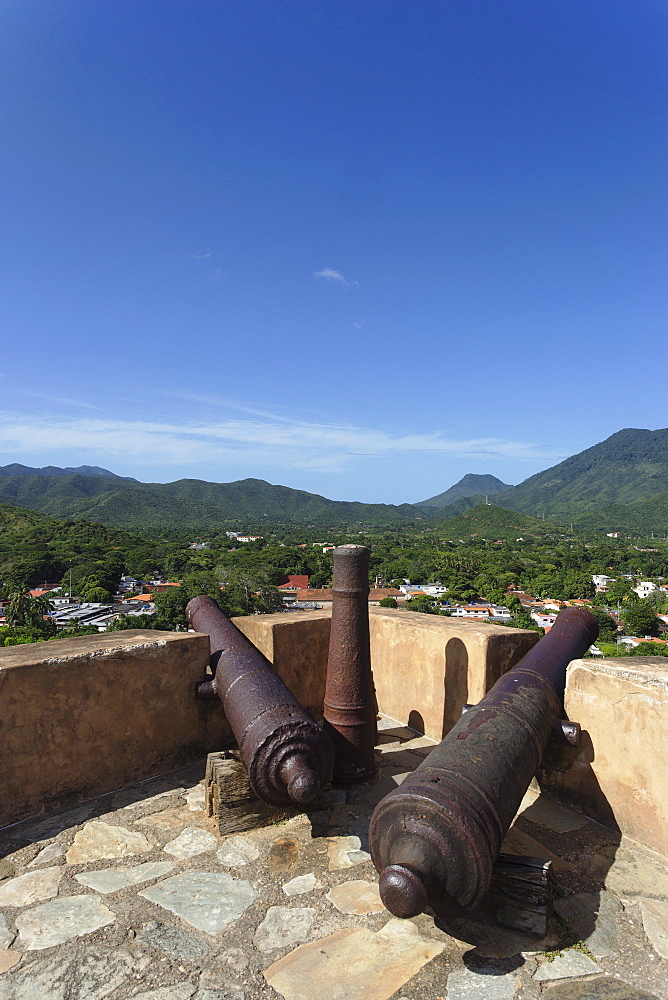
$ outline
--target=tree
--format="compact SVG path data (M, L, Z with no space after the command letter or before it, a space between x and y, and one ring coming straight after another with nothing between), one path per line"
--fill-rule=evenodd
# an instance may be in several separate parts
M618 628L614 619L598 607L593 606L590 610L596 619L599 626L599 634L598 639L604 642L614 641L616 637Z
M380 607L389 608L398 608L397 600L393 597L387 596L380 600L379 605Z
M407 606L408 610L424 613L436 615L440 614L440 604L435 600L427 595L420 595L411 599Z
M53 610L48 598L44 595L40 597L32 597L28 594L16 592L10 596L8 605L6 609L6 624L12 628L21 628L28 629L37 636L45 638L55 634L57 630L54 621L44 616Z
M655 609L650 605L640 600L625 609L622 613L622 620L627 634L631 636L654 636L658 635L660 622L656 616Z
M668 656L668 646L646 642L642 642L630 651L630 655L635 656Z

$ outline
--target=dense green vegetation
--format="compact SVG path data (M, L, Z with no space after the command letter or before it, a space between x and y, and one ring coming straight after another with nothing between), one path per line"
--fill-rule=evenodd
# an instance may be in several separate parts
M641 429L624 429L595 445L547 470L531 477L520 484L496 495L496 501L499 505L527 513L561 517L573 515L613 504L628 504L643 500L668 490L668 429L652 431Z

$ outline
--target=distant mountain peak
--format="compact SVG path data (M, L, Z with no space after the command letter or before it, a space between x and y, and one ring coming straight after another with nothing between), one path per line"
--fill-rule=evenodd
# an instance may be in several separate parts
M468 473L460 481L442 493L413 505L420 507L445 507L459 499L478 495L490 496L510 488L512 488L491 474L474 474Z
M83 465L79 467L60 467L50 466L39 468L26 466L18 463L14 463L4 467L0 466L0 475L22 475L61 476L79 475L93 477L99 477L137 482L133 477L122 477L102 467Z

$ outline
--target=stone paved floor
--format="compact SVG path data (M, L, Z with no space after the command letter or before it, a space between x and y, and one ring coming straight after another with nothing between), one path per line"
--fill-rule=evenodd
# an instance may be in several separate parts
M256 1000L281 996L289 1000L529 1000L668 999L668 863L616 834L529 792L506 842L506 851L554 858L557 916L547 937L540 940L469 919L444 923L428 913L406 922L391 917L378 898L377 875L366 851L367 820L376 801L415 767L434 744L383 719L378 782L338 794L333 810L313 825L305 815L262 829L221 838L203 810L204 761L40 822L0 831L0 1000Z

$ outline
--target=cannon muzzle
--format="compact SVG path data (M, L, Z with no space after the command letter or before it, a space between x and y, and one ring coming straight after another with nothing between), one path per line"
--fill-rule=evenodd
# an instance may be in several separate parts
M396 916L409 917L423 911L429 901L453 901L463 908L473 908L489 889L493 864L522 799L539 764L555 723L561 718L567 664L584 654L598 634L598 623L588 610L571 607L561 610L552 629L512 669L500 678L478 705L468 710L443 740L402 784L379 802L371 818L369 837L372 859L380 875L380 893L385 906Z
M195 630L209 634L211 653L210 662L214 677L198 686L198 697L219 697L238 744L242 761L247 770L252 788L263 801L275 805L309 803L332 778L334 750L329 738L299 703L263 655L223 613L213 599L207 596L198 596L190 601L186 609L187 619Z

